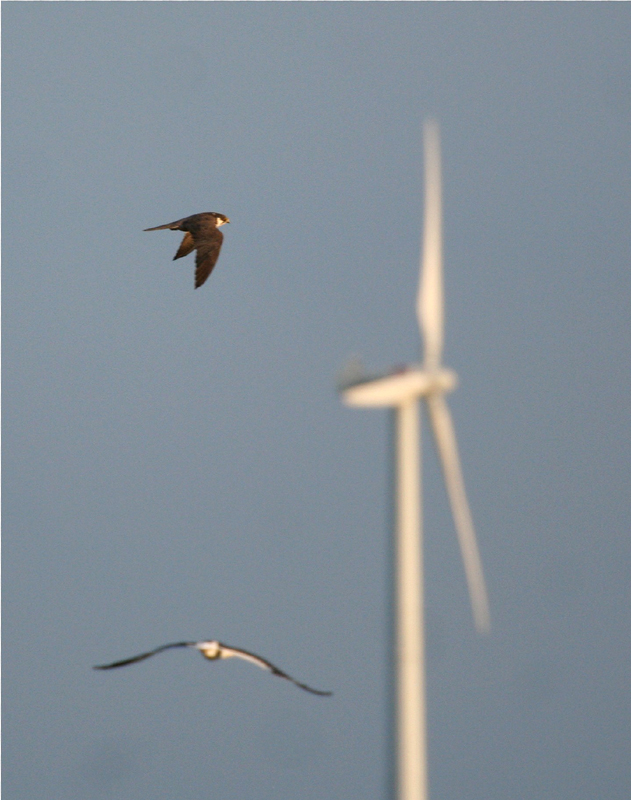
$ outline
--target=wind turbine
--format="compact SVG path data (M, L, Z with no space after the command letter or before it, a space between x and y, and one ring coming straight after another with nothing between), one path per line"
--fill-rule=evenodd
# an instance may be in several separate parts
M465 491L454 428L444 395L457 386L457 374L442 366L444 314L442 264L441 177L439 127L431 120L424 125L425 186L424 233L416 311L424 348L423 363L378 376L347 381L340 386L343 401L351 407L392 407L395 419L395 594L396 770L398 800L427 800L428 794L423 612L422 538L419 399L425 401L443 472L461 551L476 629L482 633L490 630L488 598L471 515Z

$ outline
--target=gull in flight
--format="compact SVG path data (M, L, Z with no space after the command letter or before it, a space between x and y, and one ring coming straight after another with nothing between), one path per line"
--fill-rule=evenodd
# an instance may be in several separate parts
M163 645L155 649L129 658L104 665L95 666L94 669L105 670L121 667L141 661L165 650L176 648L193 648L201 652L204 657L212 661L234 657L240 658L250 662L278 676L288 680L303 690L319 696L331 696L333 692L318 690L296 680L262 657L245 650L231 647L216 641L201 641L197 642L180 642Z
M166 229L184 231L185 235L173 260L183 257L196 250L195 288L199 288L206 280L212 271L217 261L223 240L223 233L217 229L230 221L226 215L214 212L200 213L163 225L144 230L147 231L162 230Z

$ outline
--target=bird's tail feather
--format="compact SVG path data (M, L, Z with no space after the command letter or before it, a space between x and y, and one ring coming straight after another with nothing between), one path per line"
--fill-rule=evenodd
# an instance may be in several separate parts
M181 220L176 222L150 228L144 229L145 233L147 231L164 230L169 229L174 230L178 230Z

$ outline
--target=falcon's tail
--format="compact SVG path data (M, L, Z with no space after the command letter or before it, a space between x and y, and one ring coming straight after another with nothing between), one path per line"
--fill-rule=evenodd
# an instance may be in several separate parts
M146 231L151 231L167 229L175 230L179 230L182 219L174 222L163 225L150 228L143 230Z

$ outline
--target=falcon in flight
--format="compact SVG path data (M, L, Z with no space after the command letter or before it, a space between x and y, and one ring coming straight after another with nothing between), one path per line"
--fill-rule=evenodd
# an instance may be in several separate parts
M223 233L217 229L221 226L230 222L229 218L221 213L211 212L203 212L181 219L171 223L144 230L150 231L167 229L185 231L185 235L173 260L183 257L196 250L195 288L199 288L209 276L217 261L223 240Z
M200 641L198 642L182 642L167 644L150 651L129 658L104 665L95 666L94 669L106 670L124 666L141 661L165 650L175 648L193 648L201 652L203 656L211 661L236 657L250 662L270 672L275 675L288 680L303 690L319 696L331 696L333 692L318 690L296 680L265 659L248 651L227 646L217 641Z

